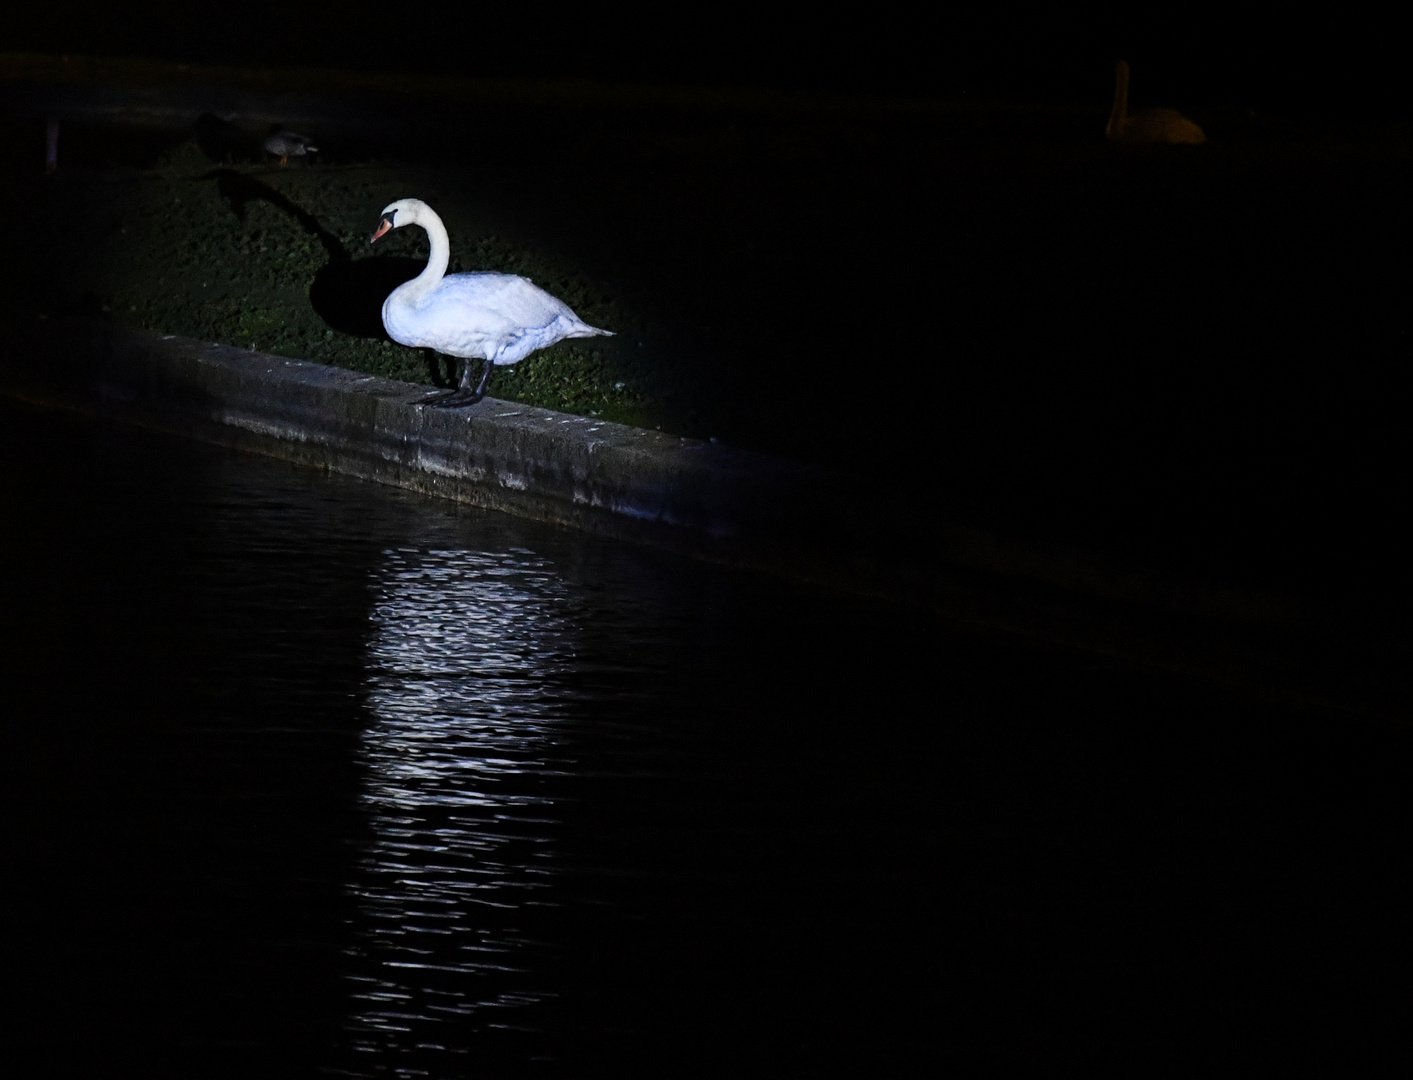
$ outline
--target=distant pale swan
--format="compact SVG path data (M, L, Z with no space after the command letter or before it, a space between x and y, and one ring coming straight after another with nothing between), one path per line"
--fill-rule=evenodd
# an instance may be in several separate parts
M429 260L422 274L393 290L382 306L382 320L389 337L404 345L427 348L464 360L458 389L438 404L469 405L482 400L493 365L513 364L535 351L565 339L612 334L584 323L569 307L522 276L492 272L445 274L449 258L448 234L440 217L420 199L402 199L385 206L370 245L392 229L415 224L424 228L430 239ZM484 360L479 386L471 390L471 358Z
M1147 109L1130 114L1127 110L1129 78L1129 65L1123 60L1117 62L1115 91L1111 113L1106 130L1106 137L1112 141L1134 144L1199 144L1206 141L1206 136L1198 125L1175 110L1163 108Z

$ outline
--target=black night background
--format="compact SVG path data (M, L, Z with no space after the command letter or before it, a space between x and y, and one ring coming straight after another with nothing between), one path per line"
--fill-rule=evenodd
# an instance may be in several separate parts
M491 395L830 469L859 563L893 584L880 595L692 560L46 408L0 384L0 633L5 805L6 1045L66 1076L128 1068L159 1076L945 1075L1041 1075L1065 1066L1148 1077L1369 1066L1408 1056L1413 751L1406 390L1413 83L1405 40L1350 10L1306 22L1167 9L1112 19L910 4L830 9L680 3L629 12L598 5L56 3L0 18L0 308L7 330L4 380L35 356L61 369L65 340L114 323L442 386L442 370L384 335L378 305L427 258L413 229L368 248L383 204L416 194L447 218L455 269L504 269L534 277L614 336L496 369ZM1174 107L1206 132L1202 145L1127 145L1105 139L1118 59L1131 64L1134 107ZM321 146L308 160L275 161L260 139L302 124ZM908 574L936 557L954 596L910 603Z

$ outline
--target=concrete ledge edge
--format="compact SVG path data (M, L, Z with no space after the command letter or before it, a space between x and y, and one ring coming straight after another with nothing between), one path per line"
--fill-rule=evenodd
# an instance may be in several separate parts
M0 324L0 392L32 403L84 412L612 537L949 612L976 623L1035 634L1070 644L1249 683L1241 671L1259 659L1259 683L1309 684L1307 666L1292 657L1324 637L1322 614L1301 600L1172 580L1092 557L910 517L906 508L884 505L862 482L844 474L747 451L493 399L463 411L427 407L428 388L302 361L102 322L11 312ZM1404 715L1409 695L1385 684ZM1150 626L1144 642L1133 631L1139 623Z

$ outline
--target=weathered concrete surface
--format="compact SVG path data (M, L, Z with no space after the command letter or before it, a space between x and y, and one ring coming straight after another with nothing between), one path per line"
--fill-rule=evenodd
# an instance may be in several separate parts
M1086 555L943 524L926 491L889 501L855 477L717 445L491 399L467 410L430 407L428 388L232 347L140 331L113 323L11 313L0 319L0 392L41 405L74 410L294 461L565 526L941 609L969 620L1279 693L1358 706L1401 718L1411 713L1406 668L1356 612L1336 612L1301 601L1176 580Z
M232 347L146 332L114 324L8 317L5 354L0 366L7 393L33 401L92 413L538 519L758 563L772 547L794 546L803 530L819 529L830 515L824 489L831 480L817 470L741 450L488 398L472 408L446 409L429 406L430 388Z

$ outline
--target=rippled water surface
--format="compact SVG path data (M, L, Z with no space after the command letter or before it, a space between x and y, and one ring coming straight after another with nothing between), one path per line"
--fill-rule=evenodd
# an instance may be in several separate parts
M1031 1073L1068 1060L1168 1075L1380 1045L1408 1016L1409 733L956 626L930 614L824 594L229 452L4 404L4 636L7 949L14 1035L63 1073L205 1076L477 1076L813 1074L831 1066L870 1076L943 1069Z

